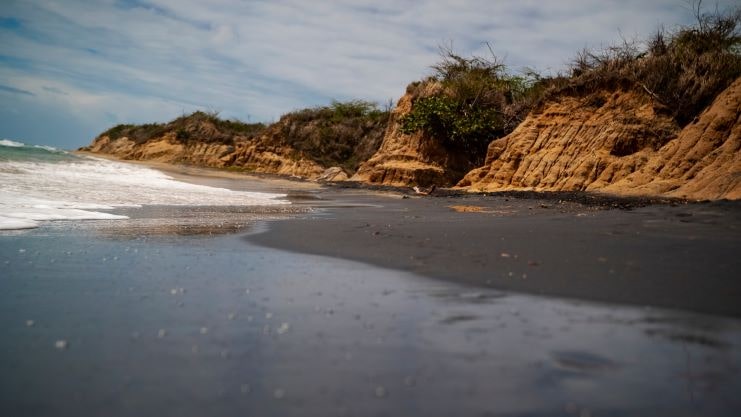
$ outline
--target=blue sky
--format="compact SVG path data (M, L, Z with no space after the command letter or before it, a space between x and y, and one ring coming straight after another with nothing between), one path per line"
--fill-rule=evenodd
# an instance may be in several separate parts
M89 143L96 134L113 124L164 121L200 109L219 111L222 116L249 121L272 121L290 110L353 98L385 102L398 99L407 84L429 74L429 66L437 61L437 46L450 41L459 54L485 54L484 41L513 68L532 67L543 72L559 72L580 48L605 46L621 38L647 37L662 23L668 28L692 22L688 2L681 0L499 0L464 0L432 1L421 0L327 1L290 0L2 0L0 7L0 138L72 149ZM718 1L720 9L736 3L731 0Z

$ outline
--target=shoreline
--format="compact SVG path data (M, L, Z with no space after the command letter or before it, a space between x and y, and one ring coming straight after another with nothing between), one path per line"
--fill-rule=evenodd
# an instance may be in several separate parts
M173 175L184 181L191 180L201 183L198 177L241 180L247 179L274 189L309 190L331 190L335 192L364 192L397 195L404 198L411 197L424 197L415 192L412 187L371 184L358 181L323 182L277 174L258 173L214 167L208 167L144 160L130 160L120 158L114 155L79 150L69 151L74 154L100 158L118 162L129 163L151 167ZM437 188L433 194L423 196L432 198L477 197L498 197L525 200L546 200L552 202L568 202L606 209L630 209L655 205L680 205L729 201L727 200L697 200L647 195L621 195L598 192L514 190L487 192L472 191L461 188Z
M248 188L254 191L283 191L294 204L318 208L317 213L271 222L266 232L243 236L246 240L267 247L355 261L417 274L429 278L506 291L610 303L671 308L713 314L741 317L741 283L734 277L741 267L736 251L741 245L741 201L698 202L660 198L616 197L587 193L558 193L512 192L478 194L445 190L434 196L417 196L402 188L365 186L361 184L326 184L277 178L267 178L213 168L199 168L144 161L128 161L110 157L121 162L134 162L175 175L180 180L228 188Z

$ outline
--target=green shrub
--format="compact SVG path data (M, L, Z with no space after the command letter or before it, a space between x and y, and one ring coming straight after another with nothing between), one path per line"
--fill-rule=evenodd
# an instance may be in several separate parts
M510 74L503 63L492 53L491 59L476 56L469 58L461 57L448 48L441 48L441 61L433 66L434 74L427 82L439 82L443 88L439 93L429 97L420 97L414 102L411 112L400 119L401 132L408 134L419 131L423 131L449 147L467 152L474 159L479 160L483 158L487 146L493 139L508 134L519 124L542 93L547 80L543 80L533 70L520 75Z
M258 135L267 127L261 123L246 123L236 120L225 120L218 118L218 113L197 111L188 115L184 115L166 124L154 123L138 125L128 124L121 124L109 129L101 134L109 136L113 140L126 137L139 144L161 137L169 132L174 132L177 140L184 143L191 141L216 142L232 145L236 135L248 137ZM210 124L216 129L205 129L203 124Z
M422 130L442 139L445 144L476 153L480 153L492 139L501 133L502 118L498 112L490 108L478 107L471 107L464 112L459 103L455 99L445 96L433 96L418 100L415 104L412 112L401 119L401 131L408 134Z
M108 136L112 141L123 137L127 137L131 140L139 144L145 142L153 137L160 136L167 131L166 125L158 123L151 123L147 124L138 125L128 124L119 124L101 134L101 136Z
M373 102L362 100L354 100L343 102L333 100L329 106L319 106L295 111L282 116L297 120L308 122L308 121L323 120L335 123L345 121L352 119L366 119L372 121L387 118L389 113L388 111L379 109L377 104Z
M360 163L368 159L380 146L389 116L391 110L381 110L375 103L362 100L354 100L346 102L332 101L330 105L298 110L283 116L277 125L281 128L280 137L282 141L297 150L303 157L307 157L326 167L340 166L350 173L354 172Z
M237 120L222 119L218 117L218 112L212 112L197 111L188 115L184 115L174 120L167 124L169 130L176 130L176 138L181 141L196 140L208 142L220 142L229 143L233 142L233 137L238 135L248 137L257 135L266 129L266 125L262 123L247 123ZM216 129L216 133L203 131L202 126L204 122L212 125Z

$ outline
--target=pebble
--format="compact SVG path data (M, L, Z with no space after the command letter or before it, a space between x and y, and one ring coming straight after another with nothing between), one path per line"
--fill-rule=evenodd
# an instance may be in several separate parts
M35 324L34 320L26 320L26 322L25 323L27 327L33 327Z
M277 333L280 334L284 334L290 330L290 326L289 324L284 322L284 323L281 324L277 330Z
M201 327L200 330L200 334L204 335L208 333L208 328L206 327Z
M164 329L159 329L157 335L158 338L163 338L167 335L167 331Z
M57 340L54 345L56 349L63 350L67 348L68 346L68 342L65 340Z
M236 318L236 314L234 313L230 313L227 315L227 319L230 320L234 320Z

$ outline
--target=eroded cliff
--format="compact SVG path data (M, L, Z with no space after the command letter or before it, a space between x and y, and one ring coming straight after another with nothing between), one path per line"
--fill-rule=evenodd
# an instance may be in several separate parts
M392 112L380 147L377 152L361 165L351 180L377 184L396 186L427 186L431 185L444 186L452 186L471 169L476 166L475 159L463 152L445 147L441 142L422 131L409 134L402 132L400 120L412 111L415 101L440 93L441 84L432 82L410 84L406 93L401 97Z
M490 143L485 165L471 172L457 185L475 191L526 190L549 191L575 190L600 191L623 195L662 195L698 199L740 198L741 189L741 154L739 150L741 83L740 78L728 88L694 121L682 129L677 124L650 95L639 90L620 90L578 97L564 96L545 104L540 111L534 112L512 133Z
M676 138L670 141L651 157L640 169L624 178L605 187L604 191L613 193L628 194L663 195L695 199L741 199L741 77L716 98L712 104L698 117L683 129Z
M344 180L357 169L358 164L377 150L386 124L387 114L367 107L367 103L356 102L347 104L338 103L333 107L309 109L285 115L277 122L269 126L253 125L221 120L212 115L200 112L179 118L167 124L156 124L135 126L121 125L113 128L96 138L91 145L81 149L90 152L108 154L127 160L145 160L221 168L230 167L251 172L298 176L310 179L333 180ZM341 117L336 116L338 109L345 112Z

